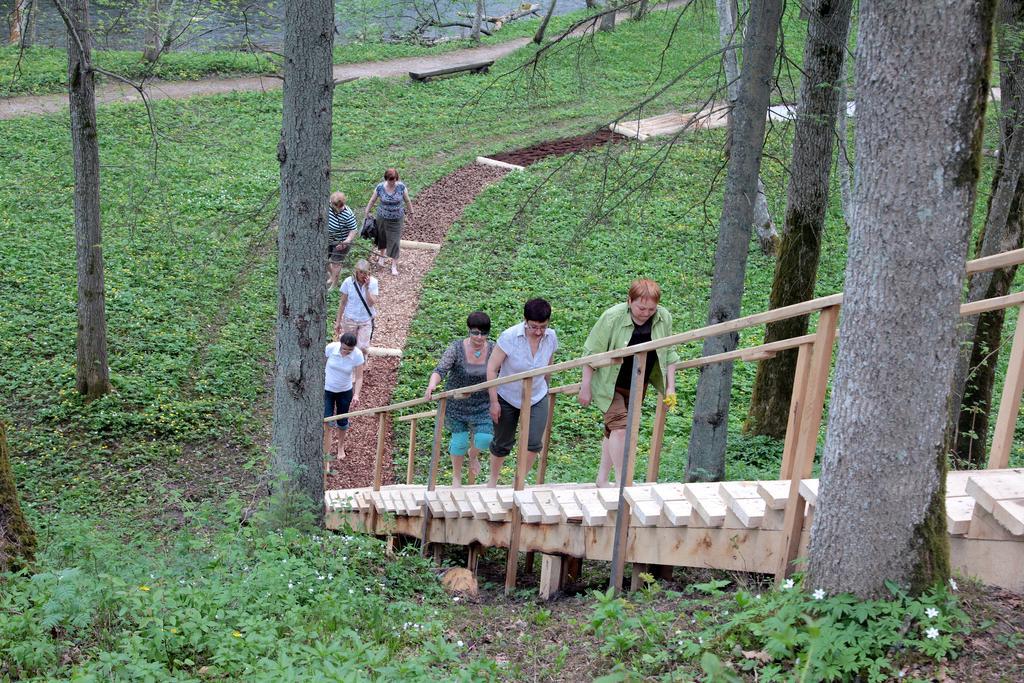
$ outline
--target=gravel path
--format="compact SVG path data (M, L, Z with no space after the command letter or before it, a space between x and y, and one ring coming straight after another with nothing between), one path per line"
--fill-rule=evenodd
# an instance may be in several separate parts
M436 55L412 57L381 61L335 65L333 73L336 80L357 78L406 76L409 71L426 71L501 58L528 44L529 38L522 37L498 44L458 50ZM146 85L147 96L153 100L168 99L183 99L195 96L213 95L244 91L269 91L282 89L282 78L271 76L237 78L211 78L192 81L149 81ZM67 109L67 94L46 95L0 98L0 120L32 115L55 113ZM105 81L96 88L97 105L118 102L139 102L141 98L135 89L123 83ZM689 0L671 0L651 10L668 10L686 5ZM573 35L582 35L594 29L588 24L575 31ZM617 13L617 21L623 21L629 18L628 10Z
M441 243L449 228L460 219L465 209L486 187L502 178L508 170L472 163L442 178L413 197L414 218L407 223L403 237L419 241ZM403 349L410 324L417 311L423 279L432 267L436 255L435 251L403 249L400 260L400 276L391 276L389 268L375 268L374 275L379 279L380 297L377 322L372 342L374 347ZM352 419L346 449L347 457L342 467L332 472L328 479L328 488L348 488L371 485L378 431L378 416L365 416ZM360 409L391 404L400 358L375 356L369 359L364 376ZM393 446L393 429L385 431L384 484L394 483ZM424 388L428 378L423 377Z

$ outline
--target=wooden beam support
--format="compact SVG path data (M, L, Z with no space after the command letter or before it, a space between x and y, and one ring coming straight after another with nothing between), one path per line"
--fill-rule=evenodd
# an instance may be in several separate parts
M809 363L805 391L805 403L801 411L797 443L794 449L793 465L790 480L790 490L785 512L783 538L776 578L777 584L781 584L793 570L792 563L797 555L803 527L806 503L799 491L800 479L808 477L811 473L821 421L839 315L839 305L821 310L815 335L814 350Z
M1018 309L1018 316L999 409L988 465L991 470L1007 468L1024 387L1024 305Z
M447 398L442 398L439 402L435 421L431 460L427 488L428 492L435 490L440 456L444 417L446 410ZM430 507L425 496L422 511L421 552L421 556L425 557L428 550L430 525L432 516Z
M563 559L561 555L542 554L541 571L539 586L539 597L543 600L549 600L557 594L562 588L563 564Z
M414 462L416 446L417 426L417 419L412 419L410 426L410 438L408 450L407 466L406 479L406 483L411 485L413 483L414 473Z
M803 407L806 400L807 377L810 363L813 352L813 344L804 344L799 347L794 376L794 384L791 396L791 401L779 479L787 480L792 478L793 462L797 446L799 442L799 431Z
M632 485L642 405L643 382L646 366L647 352L634 354L634 359L631 377L629 403L627 410L627 426L623 449L622 476L618 483L619 490L613 547L611 573L609 585L617 593L621 592L624 570L624 564L630 526L631 511L629 503L625 497L625 488Z
M667 410L664 402L665 395L658 393L657 398L657 404L653 422L647 473L645 481L649 483L657 482L660 468L660 457L664 441L664 433ZM675 372L674 367L670 367L667 372Z
M374 466L373 491L380 491L382 483L383 467L383 461L387 428L387 421L388 413L380 413L378 421L378 430ZM371 533L376 533L378 514L376 508L372 507L368 527Z
M531 409L532 377L528 377L523 380L519 424L516 471L513 491L521 491L525 482L529 435L529 424ZM522 519L519 505L513 505L510 511L510 529L506 570L505 593L509 594L515 587L518 568L518 556L520 541Z

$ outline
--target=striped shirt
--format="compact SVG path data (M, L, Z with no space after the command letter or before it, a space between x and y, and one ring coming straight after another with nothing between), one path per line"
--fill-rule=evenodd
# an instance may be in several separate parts
M354 213L348 205L344 206L340 212L336 212L330 204L328 207L328 242L332 245L340 243L344 241L352 231L356 229L356 219Z

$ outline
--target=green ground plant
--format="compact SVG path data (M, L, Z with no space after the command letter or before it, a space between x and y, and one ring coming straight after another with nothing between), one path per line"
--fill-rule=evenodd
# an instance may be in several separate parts
M707 680L729 682L744 680L740 673L765 681L826 681L849 680L884 681L899 677L898 661L931 660L937 663L956 658L970 632L969 619L956 598L944 585L915 598L893 585L889 599L863 601L851 595L826 596L823 591L803 592L799 575L780 590L759 592L742 588L725 594L731 580L717 580L691 585L688 592L697 598L682 598L677 612L650 604L662 595L657 583L651 581L632 601L606 593L595 592L592 615L585 629L599 638L601 654L614 663L611 672L600 679L604 683L644 679L657 674L676 681L680 663L699 663Z

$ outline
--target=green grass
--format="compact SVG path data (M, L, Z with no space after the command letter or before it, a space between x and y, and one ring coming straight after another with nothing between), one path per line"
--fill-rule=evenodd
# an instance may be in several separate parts
M143 60L141 51L95 49L92 55L98 67L130 79L193 80L209 77L221 77L279 73L280 56L270 52L248 52L223 50L201 51L167 51L153 65ZM378 34L363 32L344 41L338 40L333 52L334 64L360 63L407 57L436 55L482 45L492 45L527 36L533 37L541 19L524 19L507 25L492 36L482 36L479 43L466 39L458 39L442 42L432 46L409 43L384 42ZM62 48L33 47L23 51L16 47L2 46L0 50L0 97L62 93L67 88L67 55ZM546 36L551 37L587 15L588 11L582 10L551 18ZM107 77L99 75L101 84Z
M0 380L7 389L0 400L0 413L14 424L9 436L17 474L28 506L40 512L39 523L46 524L49 513L160 514L171 491L187 487L190 495L220 497L243 464L264 462L255 445L267 429L276 275L273 230L279 169L275 156L280 120L279 94L245 94L154 104L159 131L156 169L147 118L139 106L119 105L100 108L101 184L113 395L86 406L73 391L75 289L69 140L63 115L1 122L0 172L11 181L0 188L0 228L6 236L0 255ZM675 16L668 12L595 38L595 51L584 48L585 71L579 72L575 51L560 52L533 78L516 73L498 79L467 77L425 85L399 80L370 79L340 86L336 93L333 164L340 169L333 183L360 205L385 167L397 165L414 192L476 156L593 128L609 120L645 92L651 79L661 83L715 47L716 29L711 14L687 14L689 33L676 35L672 50L661 52ZM716 71L710 61L671 88L656 106L698 100ZM504 75L531 53L527 50L500 62L492 73ZM232 453L232 466L221 468L214 453Z

